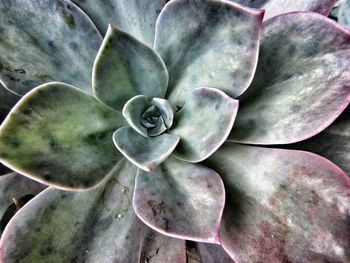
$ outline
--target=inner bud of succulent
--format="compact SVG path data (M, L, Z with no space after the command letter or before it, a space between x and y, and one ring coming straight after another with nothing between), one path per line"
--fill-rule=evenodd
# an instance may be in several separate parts
M165 99L157 98L153 98L150 103L144 95L140 95L134 97L128 101L125 105L123 109L123 114L125 118L131 127L136 131L142 135L146 137L154 137L160 135L171 127L173 122L173 117L174 117L172 108L169 102Z

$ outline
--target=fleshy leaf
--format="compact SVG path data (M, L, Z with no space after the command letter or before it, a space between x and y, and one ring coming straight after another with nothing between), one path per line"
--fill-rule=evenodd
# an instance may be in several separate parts
M0 177L0 219L9 205L13 204L13 199L17 199L23 196L28 195L35 195L42 191L46 186L43 185L35 181L29 179L23 176L16 173L11 173Z
M93 97L69 85L61 83L48 83L34 89L23 97L13 109L0 127L0 160L7 166L16 171L40 182L62 188L84 188L93 186L100 182L114 166L121 156L113 144L112 135L115 130L124 124L121 114L110 110L102 105Z
M339 3L338 19L338 23L347 28L350 29L350 1L348 0L340 0Z
M152 230L145 225L144 230L143 245L141 255L140 262L151 263L165 263L169 262L180 263L186 263L186 248L185 241L183 240L168 237L157 232Z
M349 84L350 78L350 34L333 21L315 13L292 13L272 18L264 24L258 65L254 80L247 92L240 99L240 109L229 139L237 142L257 144L285 144L300 141L311 137L320 132L333 122L347 106L350 100L350 88Z
M180 142L174 152L175 156L181 159L192 162L198 162L204 160L219 148L221 144L225 141L232 128L238 108L238 101L231 98L221 91L213 88L197 88L192 93L181 110L175 114L175 118L173 126L170 132L180 137Z
M298 11L305 11L316 12L326 16L328 16L332 8L336 1L337 0L258 0L260 1L252 0L230 0L230 1L254 8L264 9L265 13L264 20L266 20L272 17L285 13L293 12Z
M144 95L149 99L156 97L164 97L168 82L168 75L167 70L160 56L149 47L139 41L130 35L110 25L107 32L94 64L93 75L93 89L96 96L100 101L112 108L121 111L125 103L134 96L140 95Z
M165 131L167 130L167 128L166 126L163 118L159 117L157 121L157 123L155 127L148 130L148 135L152 137L157 136L161 134Z
M234 263L234 262L224 249L223 249L221 245L211 244L201 243L197 242L196 245L199 255L200 255L201 263L219 263L217 262L224 263Z
M174 115L171 104L170 105L169 101L161 98L153 98L151 102L157 109L160 113L164 121L165 126L168 128L169 128L172 126Z
M108 24L111 23L139 39L143 41L151 47L153 44L156 20L161 10L167 1L163 0L106 0L102 1L90 0L72 0L80 7L91 17L101 32L105 34Z
M125 104L123 108L122 113L124 117L130 126L131 127L140 134L146 137L148 137L148 133L147 128L144 127L141 122L141 118L142 114L148 107L148 103L147 98L143 95L139 95L132 98Z
M33 199L17 213L8 225L3 234L0 245L1 250L0 261L11 263L19 260L30 263L45 262L139 262L142 224L137 218L133 211L131 204L134 180L137 171L136 167L124 160L119 164L99 186L91 190L83 192L68 192L51 188L46 190Z
M207 165L217 171L224 180L227 197L221 228L221 236L222 244L225 249L236 262L350 262L349 243L350 180L343 171L329 161L317 155L307 152L226 144L217 151L208 161Z
M175 135L165 133L159 136L155 137L145 137L136 132L135 130L129 127L124 127L117 130L113 135L113 140L116 146L121 153L131 162L141 169L147 172L151 171L158 165L164 161L173 151L179 141L179 137Z
M288 148L310 151L321 155L327 158L338 165L350 176L350 107L348 106L347 108L335 122L321 133L307 140L294 144L288 146Z
M95 57L103 39L92 22L75 4L67 0L48 0L42 1L22 0L0 1L0 78L4 86L16 93L22 95L34 87L50 81L60 81L74 85L91 94L91 71Z
M0 262L11 263L21 261L28 263L51 262L140 262L141 256L150 256L154 251L154 246L159 246L155 258L164 259L181 259L183 254L184 241L180 240L169 239L155 232L148 230L136 216L132 207L132 196L137 168L123 159L99 186L91 190L83 192L68 192L50 188L41 193L20 210L10 222L3 235L0 244ZM161 262L185 262L180 260L160 261ZM171 246L172 250L166 250Z
M157 231L166 235L183 239L212 243L219 243L219 230L225 199L225 192L224 187L219 175L214 171L201 165L185 162L171 157L153 171L149 173L139 170L137 174L134 193L133 202L135 212L143 222Z
M194 88L201 87L214 87L222 90L232 97L238 96L246 90L252 79L257 61L261 23L264 11L259 10L247 9L227 1L202 0L173 0L168 3L162 11L157 21L155 42L154 46L163 59L169 72L169 85L166 98L175 106L181 107Z

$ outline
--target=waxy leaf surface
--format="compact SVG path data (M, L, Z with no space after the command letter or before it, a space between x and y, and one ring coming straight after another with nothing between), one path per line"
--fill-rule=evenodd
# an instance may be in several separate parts
M75 4L67 0L47 0L43 1L23 0L15 0L7 1L0 1L0 80L4 86L21 96L34 87L50 81L60 81L74 85L91 94L91 73L94 60L102 40L101 36L92 22Z
M230 1L254 8L264 9L265 13L264 20L266 20L272 17L285 13L293 12L298 11L305 11L316 12L326 16L328 16L332 8L336 1L337 0L257 0L230 0Z
M307 152L246 146L231 143L223 146L209 159L207 165L217 171L224 181L227 195L221 230L222 245L234 260L239 262L350 262L349 240L350 180L344 172L331 162L317 155Z
M234 263L234 262L224 249L223 249L221 245L202 243L199 242L195 244L198 251L200 257L201 263Z
M90 0L73 0L73 2L83 9L92 19L102 34L104 35L107 29L107 24L112 23L122 30L136 37L150 46L153 45L156 21L159 14L166 2L165 0L106 0L102 1Z
M348 0L340 0L339 3L338 19L338 23L347 28L350 29L350 1Z
M131 162L141 169L147 172L151 171L157 166L165 160L173 151L179 141L179 137L175 135L165 133L159 136L155 137L145 137L136 132L135 130L129 127L124 127L117 130L113 135L113 140L115 145L122 154Z
M291 13L272 18L264 24L258 66L253 82L247 91L240 99L240 109L229 139L237 142L259 144L285 144L300 141L311 137L320 132L333 122L349 104L350 98L350 34L333 21L315 13Z
M305 150L316 153L322 156L327 158L333 162L338 165L350 176L350 107L348 106L346 110L342 113L332 125L326 129L321 133L307 140L294 144L288 146L288 148L303 150Z
M167 67L169 74L169 86L167 92L167 96L173 107L182 106L192 90L198 87L214 87L222 90L232 97L236 97L244 92L252 80L256 65L258 52L260 31L263 11L247 9L227 1L204 0L175 0L169 2L162 11L157 22L155 43L154 48L162 57Z
M93 97L69 85L61 83L48 83L34 89L23 97L13 109L0 128L0 160L12 169L31 178L50 185L65 188L83 188L90 187L101 181L104 177L115 165L122 155L118 151L113 144L112 139L113 132L124 124L122 115L105 107Z
M136 216L132 207L132 198L135 176L138 169L126 160L122 160L100 185L91 190L83 192L70 192L49 188L32 200L15 215L4 232L0 244L0 261L11 263L21 261L29 263L45 262L49 263L64 262L85 262L89 263L104 262L140 262L141 258L150 257L154 247L158 246L159 255L155 256L162 262L168 262L163 260L168 259L172 262L183 262L184 246L184 241L174 239L170 240L164 236L149 230ZM165 249L171 245L173 250Z
M96 96L99 100L113 109L121 111L124 105L128 100L137 95L144 95L149 99L156 97L164 97L168 82L168 74L163 61L152 49L128 34L110 25L105 38L96 58L93 71L93 89Z
M180 136L180 142L174 152L175 156L181 159L192 162L198 162L205 159L218 149L226 139L230 132L236 116L238 108L238 101L231 98L221 91L213 88L197 88L192 92L190 97L186 101L184 106L179 112L175 114L173 128L169 132Z
M169 236L202 242L215 243L219 243L219 230L223 208L225 200L225 192L224 187L219 175L214 171L201 165L184 162L175 158L171 157L153 171L149 173L139 170L136 179L133 201L134 208L136 213L142 221L159 232Z

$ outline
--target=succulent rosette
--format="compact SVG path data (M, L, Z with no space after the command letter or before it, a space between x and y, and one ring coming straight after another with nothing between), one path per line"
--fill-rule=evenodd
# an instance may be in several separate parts
M0 126L0 160L7 167L48 187L17 212L6 227L0 242L0 261L12 262L186 262L185 240L196 241L202 262L348 262L350 258L349 242L350 180L342 169L323 157L310 152L267 146L290 144L298 149L305 147L314 152L326 142L323 131L345 110L350 101L350 33L326 17L335 1L254 1L196 0L148 1L118 0L108 2L55 0L36 1L28 0L4 1L0 2L0 79L6 90L22 97ZM339 163L344 170L349 171L348 145L340 149L320 148L329 150L327 158ZM342 134L334 133L329 140L348 143L349 129L343 126ZM316 143L306 139L314 136Z

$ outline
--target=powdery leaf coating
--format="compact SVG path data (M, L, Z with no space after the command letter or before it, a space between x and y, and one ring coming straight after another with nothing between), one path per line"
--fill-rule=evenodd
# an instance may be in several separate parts
M229 139L237 142L257 144L285 144L300 141L311 137L320 132L333 122L347 106L350 100L350 34L333 21L315 13L290 13L273 18L266 22L263 29L258 67L252 84L245 94L240 98L240 109Z
M172 0L164 7L157 21L154 49L162 56L169 73L169 85L166 98L170 101L173 106L182 106L189 95L196 87L214 87L222 90L232 97L236 97L244 92L252 80L257 61L261 23L264 11L247 9L227 1L207 0Z
M222 222L221 233L222 245L235 261L241 262L350 262L349 240L350 180L343 171L329 161L317 155L307 152L277 149L253 147L234 144L227 144L222 147L209 159L207 165L217 171L221 176L225 184L227 198Z
M16 173L13 172L5 175L0 176L0 220L3 215L5 211L13 202L13 198L17 199L23 196L28 195L35 195L42 191L46 186L36 182Z
M148 133L147 128L144 127L141 122L141 118L142 114L148 107L148 102L147 98L143 95L138 95L127 101L127 102L124 106L122 112L123 115L130 127L131 127L136 131L143 136L148 137Z
M100 182L115 165L122 156L112 143L112 133L124 124L122 115L105 107L93 97L69 85L61 83L48 83L34 89L25 95L12 110L0 127L0 161L10 168L35 180L60 188L84 188L93 186Z
M93 91L97 98L103 103L115 110L121 111L126 102L133 97L139 95L144 95L149 99L156 97L164 97L168 82L168 73L163 61L155 51L130 35L110 25L94 63L93 74Z
M122 30L134 36L138 39L146 43L147 45L152 46L154 38L156 20L161 10L166 3L166 0L106 0L102 1L90 0L73 0L73 2L83 9L92 19L103 34L104 35L107 29L107 24L112 23Z
M200 243L196 243L196 247L198 251L200 257L201 263L234 263L234 262L224 249L223 249L221 245L212 244Z
M173 151L179 142L179 137L175 135L165 133L155 137L145 137L136 132L133 128L128 127L124 127L117 130L113 135L113 141L115 145L122 154L131 162L139 168L147 172L154 170L156 166L163 162Z
M168 262L181 263L186 263L186 242L187 241L168 237L157 232L152 230L146 226L144 226L143 237L143 246L141 251L141 255L140 262L151 263L164 263Z
M142 221L152 228L161 233L170 236L183 239L212 243L219 243L219 230L223 208L225 201L225 192L224 187L219 175L214 171L206 167L196 164L181 161L171 157L153 171L149 173L139 170L136 178L133 204L135 212Z
M321 155L325 157L338 165L350 176L350 107L348 106L346 110L342 113L332 125L326 129L321 133L307 140L288 146L288 148L304 150L316 153Z
M218 89L208 88L198 88L193 90L190 96L186 101L184 106L179 112L175 114L173 127L169 132L180 137L180 141L173 155L180 159L191 162L198 162L205 159L218 149L228 136L232 128L238 109L238 100L234 100Z
M336 1L337 0L230 0L230 1L254 8L264 9L265 13L264 20L266 20L270 18L281 14L286 13L297 11L305 11L316 12L326 16L328 16L332 8Z
M22 95L37 86L50 81L60 81L74 85L91 94L91 71L95 57L102 40L101 36L90 19L73 3L67 0L47 0L43 1L21 0L13 0L9 1L0 1L0 78L3 85L14 92Z
M183 258L185 245L184 241L167 238L146 228L134 213L132 206L132 198L135 176L138 169L126 160L122 160L104 180L101 184L91 190L83 192L68 192L50 188L41 193L20 210L10 222L3 234L0 244L0 261L9 263L21 261L30 263L45 262L49 263L64 262L140 262L141 257L151 256L154 251L153 248L158 249L159 255L155 256L161 263L163 259L169 259L173 262L185 262ZM168 249L170 245L172 250Z
M348 0L340 0L339 3L338 19L338 23L347 28L350 29L350 1Z

